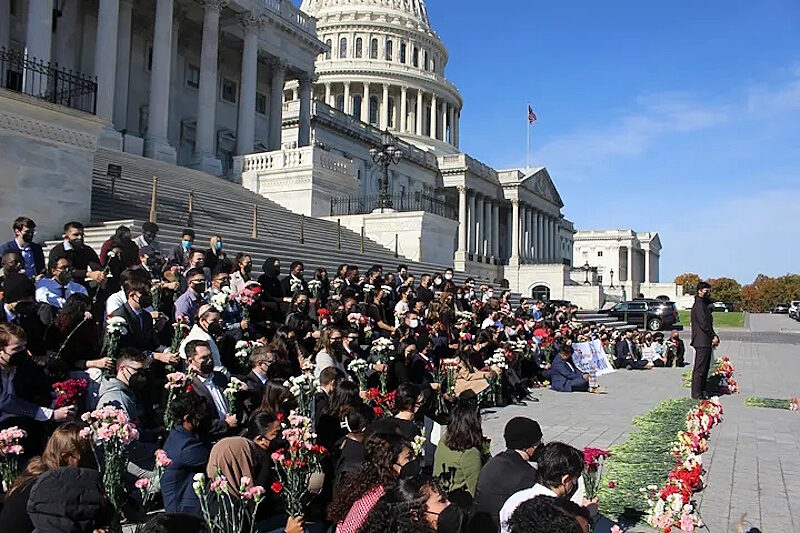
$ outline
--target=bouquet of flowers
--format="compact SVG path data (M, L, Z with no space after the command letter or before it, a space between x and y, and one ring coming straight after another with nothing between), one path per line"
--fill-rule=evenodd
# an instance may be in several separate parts
M319 381L310 374L304 374L299 376L295 376L284 382L284 386L287 387L297 400L298 404L298 411L301 416L312 417L312 406L314 393L319 385Z
M384 395L376 388L371 388L366 391L366 397L365 402L373 407L373 411L376 417L382 417L387 414L391 414L391 412L394 408L394 404L396 391L392 391L389 393Z
M411 443L412 449L416 457L420 457L424 456L424 446L427 440L424 436L420 435L416 435Z
M184 271L184 267L180 265L172 265L164 274L165 279L170 282L177 282L179 288L173 292L173 303L180 295Z
M96 445L102 448L103 461L101 468L103 475L103 482L110 500L119 515L121 510L124 498L123 476L128 462L128 446L139 437L138 430L129 420L126 411L111 406L107 406L91 412L84 413L81 418L89 426L81 430L81 436L85 438L91 437Z
M353 326L360 329L364 333L364 337L368 339L372 337L372 319L360 313L350 313L347 317L348 322Z
M640 489L647 494L648 508L645 521L652 527L668 532L673 528L679 528L685 532L690 533L703 526L702 522L696 512L693 504L690 500L691 494L677 487L670 485L661 490L656 485L651 485L644 489Z
M332 298L337 300L341 298L341 294L344 286L344 282L342 279L337 277L338 278L333 279L331 283Z
M324 329L330 324L331 320L331 315L329 309L322 307L317 310L318 322L320 330Z
M181 343L188 334L190 330L188 323L188 318L185 316L178 316L173 326L173 332L170 352L175 354L179 353Z
M106 334L106 339L105 354L112 359L112 367L114 370L103 369L103 375L107 378L111 377L116 371L116 364L119 356L120 344L120 340L122 336L127 334L127 322L125 318L121 317L111 317L107 319Z
M371 297L373 292L375 291L375 286L371 284L367 283L362 284L362 289L365 295L369 295Z
M190 367L187 373L179 372L169 373L166 377L167 381L164 386L168 393L164 413L164 427L169 431L173 426L176 421L172 418L171 409L171 404L178 396L186 393L187 384L191 383L194 368Z
M280 481L276 481L270 488L274 493L282 495L286 503L286 510L290 517L296 517L305 515L306 499L309 481L311 474L322 471L322 459L327 453L326 449L315 442L316 436L312 431L312 421L307 417L301 416L293 411L288 418L288 426L283 430L282 435L288 445L274 452L271 457Z
M19 457L24 451L22 446L19 442L27 435L25 431L16 426L13 426L6 429L0 430L0 477L2 481L2 489L4 493L8 491L19 472Z
M383 365L387 365L394 360L394 354L395 347L389 339L381 337L372 342L371 353L375 355L378 363ZM382 394L387 394L387 373L381 371L380 376L380 386Z
M290 290L293 296L295 296L303 291L303 284L301 280L291 277L290 280Z
M235 355L239 363L242 368L250 368L250 357L254 348L261 346L263 346L263 343L257 341L245 340L236 341L235 348Z
M255 531L255 518L259 505L264 500L265 489L260 486L252 486L252 480L244 475L239 481L239 485L235 488L220 472L209 485L204 474L195 474L192 487L200 502L202 515L211 533L242 533L247 531L251 533ZM212 498L216 506L212 506Z
M362 359L353 359L348 366L348 370L356 376L361 390L367 390L367 383L369 364Z
M319 298L320 293L322 286L322 282L316 279L312 279L307 283L309 294L310 292L311 297L315 299Z
M56 383L52 386L55 392L55 407L59 408L65 406L74 405L78 405L86 395L88 384L87 379L82 378L78 379L69 379L62 382Z
M600 481L605 471L605 459L611 455L609 451L596 448L586 447L584 451L585 468L583 474L586 498L590 500L594 499L597 495L600 485Z
M495 350L492 356L487 359L484 363L489 367L494 367L498 368L502 371L508 369L508 360L504 348L499 348Z
M796 412L800 410L800 400L798 400L798 397L791 397L790 401L790 405L789 409L792 411L796 411Z
M228 414L235 414L235 403L238 394L246 389L246 385L242 381L232 375L227 386L223 391L228 405Z
M146 509L160 485L160 480L165 470L172 462L163 449L157 449L154 454L155 458L155 468L152 476L139 478L133 485L140 490L142 498L142 506Z
M251 309L255 304L261 289L258 285L250 287L246 286L239 291L233 294L233 299L241 306L244 320L249 320Z
M229 301L233 296L232 290L228 287L222 287L219 292L217 292L209 298L209 303L221 313L224 311Z

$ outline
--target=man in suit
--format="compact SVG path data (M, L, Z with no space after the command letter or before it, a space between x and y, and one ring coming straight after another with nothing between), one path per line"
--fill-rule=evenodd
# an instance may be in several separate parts
M429 287L431 283L431 276L428 274L423 274L420 279L420 286L416 290L416 299L422 301L427 305L434 299L434 293Z
M189 228L183 230L180 244L172 248L169 258L171 263L187 267L190 259L189 254L195 238L195 234L193 230Z
M224 391L229 382L225 374L214 371L214 364L209 343L203 340L192 340L186 344L185 348L187 361L189 365L196 369L196 374L192 379L191 385L195 394L209 404L210 412L215 414L209 434L216 439L221 438L232 432L238 425L237 417L229 407Z
M103 284L106 278L98 256L92 248L84 244L84 227L80 222L72 221L64 225L63 242L53 247L49 254L49 263L54 264L59 257L67 257L71 262L73 269L73 279L88 288L88 281L93 281L99 284Z
M33 242L36 224L28 217L21 216L16 219L12 226L15 237L14 239L0 246L0 256L9 251L15 251L19 253L24 263L25 269L25 273L28 277L33 278L43 274L45 270L45 261L42 247L40 244Z
M530 462L537 447L541 444L542 432L538 423L526 417L514 417L505 425L504 436L507 449L491 458L482 469L479 475L473 506L474 515L470 524L470 530L475 533L482 533L500 530L499 514L503 505L510 496L518 491L532 487L536 484L536 470Z
M55 264L50 264L49 269L50 277L42 278L36 282L36 299L38 302L45 303L56 309L62 309L72 294L79 293L88 296L87 290L84 286L79 284L72 279L72 267L68 258L64 257L59 257Z
M692 378L691 396L694 400L706 397L705 389L712 356L712 349L719 345L719 339L713 328L713 317L711 307L711 285L706 282L700 282L697 286L695 301L691 310L691 345L695 350L695 354Z
M244 404L247 414L251 413L260 406L262 399L264 390L264 386L268 378L268 373L269 367L275 362L275 356L269 347L264 345L253 348L250 355L251 371L242 379L247 387L248 392L244 400Z
M304 266L302 262L298 261L293 261L290 265L290 275L286 277L281 281L282 291L285 296L284 301L290 301L295 292L292 287L299 284L301 292L308 292L308 288L307 284L303 278Z
M3 299L0 303L0 323L14 324L21 327L26 333L29 340L26 344L27 348L34 356L41 357L45 355L45 346L44 339L47 328L53 320L53 309L48 305L35 302L35 289L34 282L23 274L11 273L3 279Z
M563 345L559 353L559 357L554 358L551 369L550 377L551 381L551 388L556 391L563 392L585 392L589 390L589 375L578 371L571 359L574 351L571 345Z

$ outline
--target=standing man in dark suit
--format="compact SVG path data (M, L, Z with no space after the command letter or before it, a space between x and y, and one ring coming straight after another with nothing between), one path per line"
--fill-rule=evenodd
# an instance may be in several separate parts
M713 328L713 317L711 307L711 285L706 282L700 282L697 286L695 301L691 310L691 344L695 350L695 356L692 377L691 398L696 399L701 399L706 396L705 388L711 361L712 351L719 343L719 339Z
M73 268L73 279L89 289L88 280L93 281L100 285L104 283L106 278L98 256L92 248L84 244L84 226L79 222L74 221L64 224L64 238L63 242L53 247L48 255L50 264L56 264L58 258L65 257L69 259Z
M0 256L10 251L15 251L19 253L23 260L26 275L30 278L34 278L44 273L45 269L45 261L42 247L40 244L33 242L36 225L33 220L27 217L22 216L15 219L12 228L16 238L0 246Z

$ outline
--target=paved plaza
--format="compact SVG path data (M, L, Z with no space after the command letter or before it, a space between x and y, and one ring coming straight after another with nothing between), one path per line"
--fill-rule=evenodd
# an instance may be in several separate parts
M710 533L735 532L742 516L746 513L745 530L755 526L766 532L800 531L800 413L782 410L745 407L744 401L747 396L783 398L800 395L800 326L785 315L750 315L743 329L718 330L722 342L716 355L729 355L736 369L735 375L741 390L741 394L722 397L726 419L713 431L708 452L702 456L707 472L707 488L696 495L701 515ZM642 372L620 371L602 378L601 384L610 392L606 395L567 394L544 390L537 392L540 402L489 411L484 418L484 433L492 439L492 454L503 450L502 430L508 419L520 415L530 416L541 424L545 440L560 440L578 447L593 446L603 448L626 441L634 416L643 414L664 399L686 396L690 393L681 383L682 368ZM692 361L688 330L681 334L687 346L687 360Z

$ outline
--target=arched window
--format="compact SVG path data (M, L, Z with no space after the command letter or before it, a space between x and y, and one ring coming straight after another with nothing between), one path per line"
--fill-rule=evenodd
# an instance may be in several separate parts
M369 102L369 124L377 124L378 120L378 100L377 96L371 96Z
M373 38L372 40L371 38L370 49L370 59L377 59L378 57L378 40L377 38Z
M337 95L336 100L336 108L340 111L344 111L344 96L342 93L341 95Z
M327 39L325 43L328 48L328 49L325 53L325 57L326 61L331 59L332 52L332 41L331 39Z
M395 102L393 98L389 96L388 101L388 109L389 121L388 128L395 128Z
M343 59L347 57L347 39L343 37L343 38L340 39L339 44L339 59Z
M393 42L390 38L386 40L385 58L388 62L393 60Z
M355 57L358 58L362 58L363 50L362 51L363 45L363 41L360 37L356 39L355 50Z
M423 66L424 70L428 71L428 64L429 66L428 59L428 53L429 52L425 51L423 53Z
M353 98L353 117L358 120L362 120L361 113L362 99L362 95L355 95Z
M533 300L540 300L544 302L549 302L550 298L550 289L545 285L537 285L532 288L531 296Z
M419 67L419 51L418 47L415 46L413 50L412 57L412 65L415 67Z
M407 47L406 43L401 43L400 46L400 63L405 64L407 59L406 58L406 53Z

